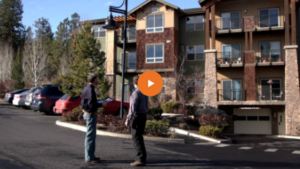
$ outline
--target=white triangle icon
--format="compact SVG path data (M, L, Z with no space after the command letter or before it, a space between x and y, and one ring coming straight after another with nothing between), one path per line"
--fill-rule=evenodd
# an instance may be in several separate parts
M149 79L148 82L148 87L150 87L155 84L151 81Z

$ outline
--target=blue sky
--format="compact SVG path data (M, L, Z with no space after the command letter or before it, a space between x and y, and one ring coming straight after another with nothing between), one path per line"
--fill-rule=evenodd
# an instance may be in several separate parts
M109 5L118 6L122 4L123 0L22 0L24 13L23 14L23 24L27 27L33 25L34 21L41 17L48 18L52 27L52 31L55 32L59 23L64 19L68 17L70 18L73 13L77 12L81 16L81 20L90 20L94 19L105 18L109 15L109 10L108 12ZM183 9L199 7L198 0L165 0ZM130 10L144 2L146 0L128 0L129 10Z

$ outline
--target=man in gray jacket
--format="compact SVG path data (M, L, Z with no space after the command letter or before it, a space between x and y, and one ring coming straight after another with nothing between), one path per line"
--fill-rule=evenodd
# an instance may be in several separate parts
M148 107L148 96L143 95L140 91L137 86L139 76L136 76L133 78L133 82L135 89L132 94L130 98L130 106L128 115L125 123L126 127L131 119L131 130L133 142L133 144L136 150L136 154L137 158L135 162L130 164L132 165L130 166L145 166L146 164L147 153L146 152L143 136L147 119Z

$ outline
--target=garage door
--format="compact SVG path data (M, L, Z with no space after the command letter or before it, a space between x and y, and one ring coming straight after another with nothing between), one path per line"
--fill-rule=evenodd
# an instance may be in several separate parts
M234 109L235 120L234 123L234 133L237 134L272 134L271 121L271 111L270 109L250 110L246 110Z

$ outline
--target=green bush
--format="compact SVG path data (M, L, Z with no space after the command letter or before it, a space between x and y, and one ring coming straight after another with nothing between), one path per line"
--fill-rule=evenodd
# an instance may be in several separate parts
M216 138L219 138L221 136L222 130L221 128L210 126L201 126L199 130L199 133L202 135L208 136Z
M169 101L161 103L161 107L163 111L163 112L168 113L172 112L174 110L179 108L180 104L179 102L175 101Z
M163 112L163 110L159 107L155 107L157 108L150 108L148 111L148 115L149 115L156 119L157 120L159 120L160 119Z
M160 120L161 121L153 120L147 120L145 128L145 134L156 136L162 135L163 134L167 134L168 130L170 126L171 125L167 122L164 122Z

